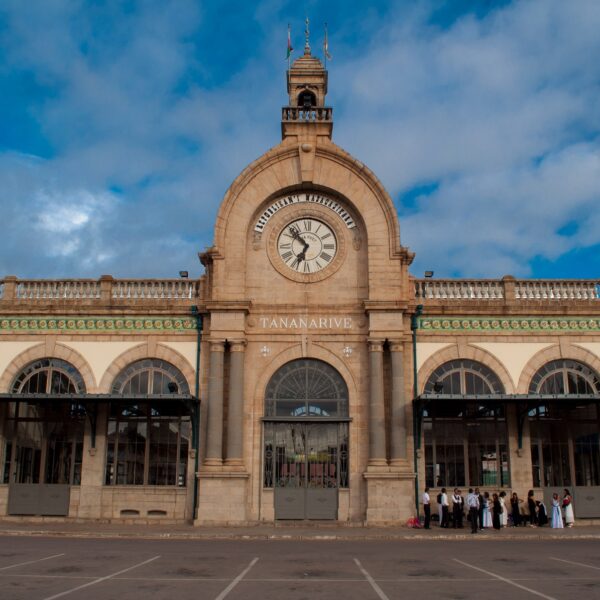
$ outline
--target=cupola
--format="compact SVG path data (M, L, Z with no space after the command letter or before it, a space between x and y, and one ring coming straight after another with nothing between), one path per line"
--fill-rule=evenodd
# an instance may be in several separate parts
M308 133L331 136L333 123L332 114L332 108L325 106L325 98L327 93L328 73L323 64L318 58L312 55L307 30L303 56L294 61L287 72L287 90L289 98L289 105L282 108L282 139L291 135L296 136Z

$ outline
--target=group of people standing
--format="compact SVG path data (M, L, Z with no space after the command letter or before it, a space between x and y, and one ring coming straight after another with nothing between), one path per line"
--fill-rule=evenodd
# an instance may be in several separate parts
M460 489L456 488L449 497L446 488L441 489L436 499L438 506L440 528L450 528L450 515L452 515L452 527L462 529L465 516L465 503L467 509L472 533L490 528L498 530L508 526L543 526L549 523L552 528L572 527L574 523L573 501L569 490L565 488L562 500L557 493L553 494L551 510L549 515L543 500L535 500L534 490L529 490L526 501L528 515L521 512L521 505L525 503L514 491L507 503L505 491L491 494L487 491L482 494L478 488L470 488L466 502ZM431 518L431 499L428 486L422 496L425 517L424 528L429 530Z

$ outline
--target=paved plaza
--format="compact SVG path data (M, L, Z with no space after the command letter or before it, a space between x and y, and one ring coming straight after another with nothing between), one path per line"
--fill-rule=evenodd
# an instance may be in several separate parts
M60 598L95 600L121 599L183 600L324 599L396 600L405 597L466 599L471 598L551 599L600 598L600 546L595 534L558 538L525 534L520 538L485 535L471 538L371 539L354 533L338 540L281 539L141 539L134 537L111 538L44 536L21 531L21 536L0 536L0 597L4 600L54 600Z

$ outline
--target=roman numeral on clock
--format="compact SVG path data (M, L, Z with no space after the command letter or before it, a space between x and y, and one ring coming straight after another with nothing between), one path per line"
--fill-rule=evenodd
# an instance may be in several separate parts
M332 258L333 257L325 252L323 252L320 254L320 258L321 258L327 262L330 262Z

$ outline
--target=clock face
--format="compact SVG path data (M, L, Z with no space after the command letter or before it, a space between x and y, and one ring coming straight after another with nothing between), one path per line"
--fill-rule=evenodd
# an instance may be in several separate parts
M306 217L289 222L281 231L277 240L277 251L282 261L295 272L309 274L318 272L324 269L333 261L338 249L338 244L333 229L320 220L310 217Z

